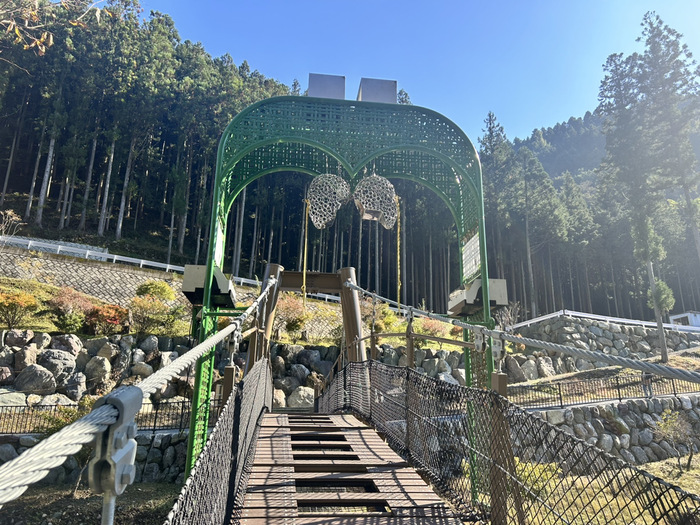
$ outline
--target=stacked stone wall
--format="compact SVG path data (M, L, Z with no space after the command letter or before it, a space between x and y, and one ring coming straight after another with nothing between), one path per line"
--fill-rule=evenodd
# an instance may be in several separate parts
M626 325L591 319L563 315L517 329L515 333L528 338L565 345L609 355L635 359L646 359L660 355L658 329L635 325ZM517 351L506 357L505 367L511 384L556 375L610 366L605 362L571 357L533 347L525 347L524 352ZM700 332L685 332L665 330L669 352L700 346Z

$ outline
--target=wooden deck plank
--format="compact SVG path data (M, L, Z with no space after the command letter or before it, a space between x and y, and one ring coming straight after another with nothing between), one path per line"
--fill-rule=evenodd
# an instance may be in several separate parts
M376 432L351 415L332 415L327 417L278 414L267 414L263 419L243 507L241 524L250 525L268 524L303 525L395 525L431 523L441 525L456 525L460 523L441 500L415 471L382 440ZM358 514L356 509L368 507L374 511Z

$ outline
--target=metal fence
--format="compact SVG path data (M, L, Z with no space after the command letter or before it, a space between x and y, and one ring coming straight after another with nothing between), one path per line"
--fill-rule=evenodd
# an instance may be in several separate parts
M510 402L492 391L462 387L427 377L407 368L394 367L373 362L351 363L340 372L318 400L319 412L329 413L349 409L367 420L384 435L391 446L410 460L430 478L434 487L458 509L464 519L501 525L510 524L665 524L669 525L698 524L700 519L700 498L690 494L558 429Z
M69 410L74 410L76 406L66 405L45 405L36 407L16 406L6 406L0 407L0 434L24 434L33 433L40 434L44 433L53 426L56 419L69 415ZM163 400L158 403L144 405L136 417L136 421L139 431L177 430L181 431L188 430L191 411L191 399L183 400ZM216 423L221 403L221 398L213 398L211 406L211 414L208 426L213 427Z
M177 501L165 521L166 525L178 524L189 525L231 522L237 524L247 479L255 452L254 448L262 415L272 407L272 382L268 359L261 359L253 367L229 398L220 414L219 419L183 488Z
M671 379L655 376L647 380L643 380L640 374L576 381L565 381L553 383L528 385L509 385L507 391L509 401L526 408L549 408L601 402L655 396L663 396L696 393L700 391L700 384L676 379Z

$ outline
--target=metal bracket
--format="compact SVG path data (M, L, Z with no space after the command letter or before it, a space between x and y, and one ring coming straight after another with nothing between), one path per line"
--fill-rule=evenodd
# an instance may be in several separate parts
M136 431L135 415L139 412L143 399L143 393L138 387L131 386L121 388L99 399L94 405L95 409L106 404L114 406L120 412L117 421L104 432L97 436L95 446L95 456L89 463L89 484L92 492L118 495L122 494L127 486L133 482L135 477L135 461L137 446L135 439Z
M491 346L492 350L492 356L495 361L499 361L504 357L503 348L503 341L500 336L500 333L497 337L493 337Z
M479 351L483 351L484 349L484 337L482 331L479 329L475 329L474 332L474 340L475 350Z

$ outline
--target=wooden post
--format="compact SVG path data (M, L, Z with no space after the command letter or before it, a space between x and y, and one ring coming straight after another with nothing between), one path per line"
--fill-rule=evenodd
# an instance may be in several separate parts
M407 362L408 360L407 366L410 368L415 368L415 359L414 346L412 326L413 319L412 315L409 319L406 330L406 344Z
M278 264L267 264L264 276L263 285L263 290L266 286L270 278L275 278L276 282L269 294L263 312L263 317L264 341L263 339L264 348L268 349L272 333L276 309L276 305L279 293L281 277L284 267Z
M362 325L358 292L343 285L346 281L356 285L355 269L350 267L340 269L341 287L340 293L342 313L345 330L345 339L349 349L349 360L356 362L366 360L366 353L363 341L359 341L362 337Z

